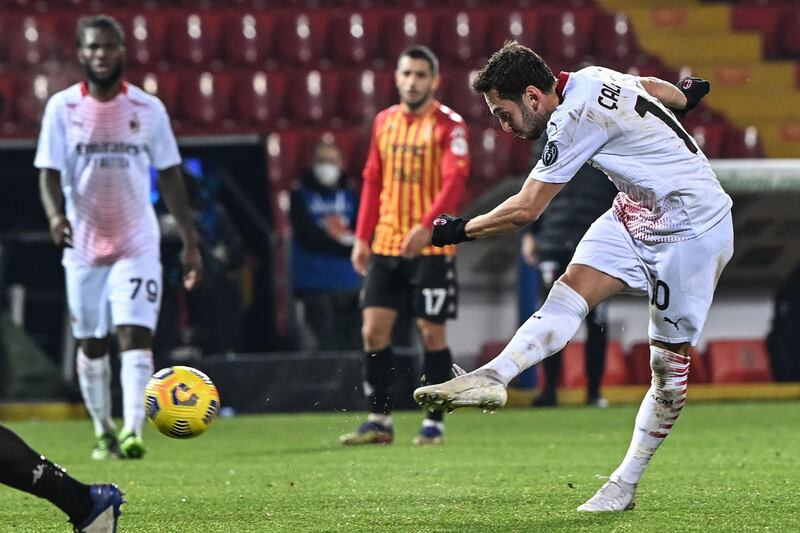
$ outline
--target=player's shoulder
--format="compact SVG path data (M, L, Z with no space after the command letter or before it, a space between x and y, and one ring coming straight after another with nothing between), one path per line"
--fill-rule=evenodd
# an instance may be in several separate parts
M83 96L82 83L76 83L51 95L48 101L48 105L62 107L77 104Z
M436 102L437 108L436 110L437 118L446 122L450 122L454 124L464 124L464 120L462 116L453 110L449 107L439 102Z
M166 109L162 101L156 96L135 85L126 82L126 87L125 89L127 98L134 106L141 107L145 109L151 109L154 111L161 111L166 112Z

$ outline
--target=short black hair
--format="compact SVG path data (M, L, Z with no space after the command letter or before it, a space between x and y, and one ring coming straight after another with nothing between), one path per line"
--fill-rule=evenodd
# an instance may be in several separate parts
M413 59L421 59L425 60L429 63L433 75L436 76L439 71L439 62L437 56L427 47L423 45L411 45L402 51L398 57L398 64L403 57L409 57Z
M117 42L121 47L125 47L125 34L124 30L118 21L109 15L100 14L98 15L81 17L78 22L76 32L76 47L80 48L83 44L83 39L85 30L91 28L109 30L115 35Z
M488 62L479 72L472 85L473 90L478 93L487 93L495 88L501 98L510 100L519 101L526 87L533 85L546 93L552 92L556 79L549 67L537 53L515 41L507 41L503 47L492 55Z

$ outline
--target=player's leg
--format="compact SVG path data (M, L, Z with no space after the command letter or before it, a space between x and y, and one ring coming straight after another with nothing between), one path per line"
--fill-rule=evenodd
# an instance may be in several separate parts
M586 320L587 334L585 349L585 362L587 382L587 405L594 407L605 407L609 404L602 396L600 390L601 382L604 372L607 346L606 325L607 303L604 302L591 310Z
M110 519L112 526L116 523L122 501L121 492L111 485L85 485L67 474L66 470L53 463L32 449L16 434L4 426L0 425L0 482L11 487L24 491L47 500L66 513L70 520L80 531L84 531L86 527L97 522L102 514L104 521ZM112 528L93 530L112 532ZM100 492L108 493L99 498Z
M117 445L115 425L111 417L112 404L111 389L111 372L109 351L110 341L108 336L109 324L107 294L108 267L101 267L65 264L67 299L71 317L72 332L78 343L76 358L76 373L83 400L93 424L96 441L91 457L98 460L119 457L119 450Z
M394 436L391 414L391 385L394 373L394 356L391 344L392 333L398 313L396 307L405 297L404 288L399 276L400 258L372 255L364 283L362 306L362 337L364 353L364 391L369 400L370 413L367 420L355 432L340 436L340 442L345 445L376 444L392 443Z
M641 257L653 274L650 292L650 359L652 375L651 386L644 398L637 414L631 443L623 461L597 493L577 510L583 511L622 511L633 508L637 484L655 452L670 433L682 410L686 396L690 360L688 353L690 345L697 342L708 313L719 276L732 255L733 249L733 233L731 220L729 216L702 236L690 240L646 246L642 244Z
M414 396L418 403L427 406L443 407L448 409L470 406L491 409L502 407L507 399L506 386L513 378L526 369L562 349L574 335L591 308L627 287L636 290L646 290L647 282L646 273L630 245L630 237L609 212L593 224L580 243L566 272L554 285L541 309L520 327L508 345L496 358L477 370L443 384L423 387L416 390Z
M455 256L419 256L409 263L412 292L412 306L424 351L423 360L423 383L440 383L449 379L452 375L453 356L447 345L445 324L447 320L456 318L458 306L458 286ZM428 409L419 433L414 440L415 445L439 444L443 442L444 428L444 412L440 409Z
M453 362L452 355L446 343L446 331L444 322L434 322L430 320L419 318L417 324L424 350L422 383L440 383L447 380L451 375ZM420 432L414 439L414 444L419 445L439 444L443 443L444 427L444 412L440 409L427 410Z
M143 396L145 388L154 371L152 347L152 333L156 326L161 301L162 287L161 265L157 257L143 256L122 259L113 264L109 277L109 296L112 320L116 327L120 353L120 380L122 388L124 425L119 437L121 451L126 458L141 458L145 451L141 436L144 422Z
M118 325L117 334L120 350L120 379L123 396L123 427L119 435L119 443L122 454L127 458L141 458L145 451L142 440L142 436L145 414L143 407L144 392L147 384L154 372L154 367L152 349L152 333L150 329L141 326L125 325Z

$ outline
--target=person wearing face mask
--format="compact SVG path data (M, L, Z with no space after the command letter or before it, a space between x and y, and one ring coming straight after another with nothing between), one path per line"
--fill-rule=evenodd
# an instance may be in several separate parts
M293 230L292 261L293 287L295 296L302 304L305 321L315 339L313 346L320 350L342 350L359 348L360 317L358 307L358 294L361 282L349 260L353 245L358 201L356 193L348 184L346 175L342 168L342 154L332 138L325 136L315 148L312 165L303 174L300 181L291 193L290 218Z

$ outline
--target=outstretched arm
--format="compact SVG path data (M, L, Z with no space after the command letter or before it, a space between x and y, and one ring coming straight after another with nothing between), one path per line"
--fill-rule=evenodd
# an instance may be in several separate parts
M549 183L540 181L533 178L528 178L519 192L507 199L490 212L470 220L459 218L444 214L434 220L431 242L434 246L442 246L494 235L515 231L538 219L541 214L556 194L564 187L564 183Z
M646 91L652 96L656 98L669 108L676 110L683 110L687 104L687 97L673 84L655 77L640 77L639 80Z
M519 192L510 197L488 213L476 217L468 222L465 229L467 237L471 239L480 238L511 232L522 228L539 218L549 203L564 186L564 183L548 183L531 178L527 178Z

